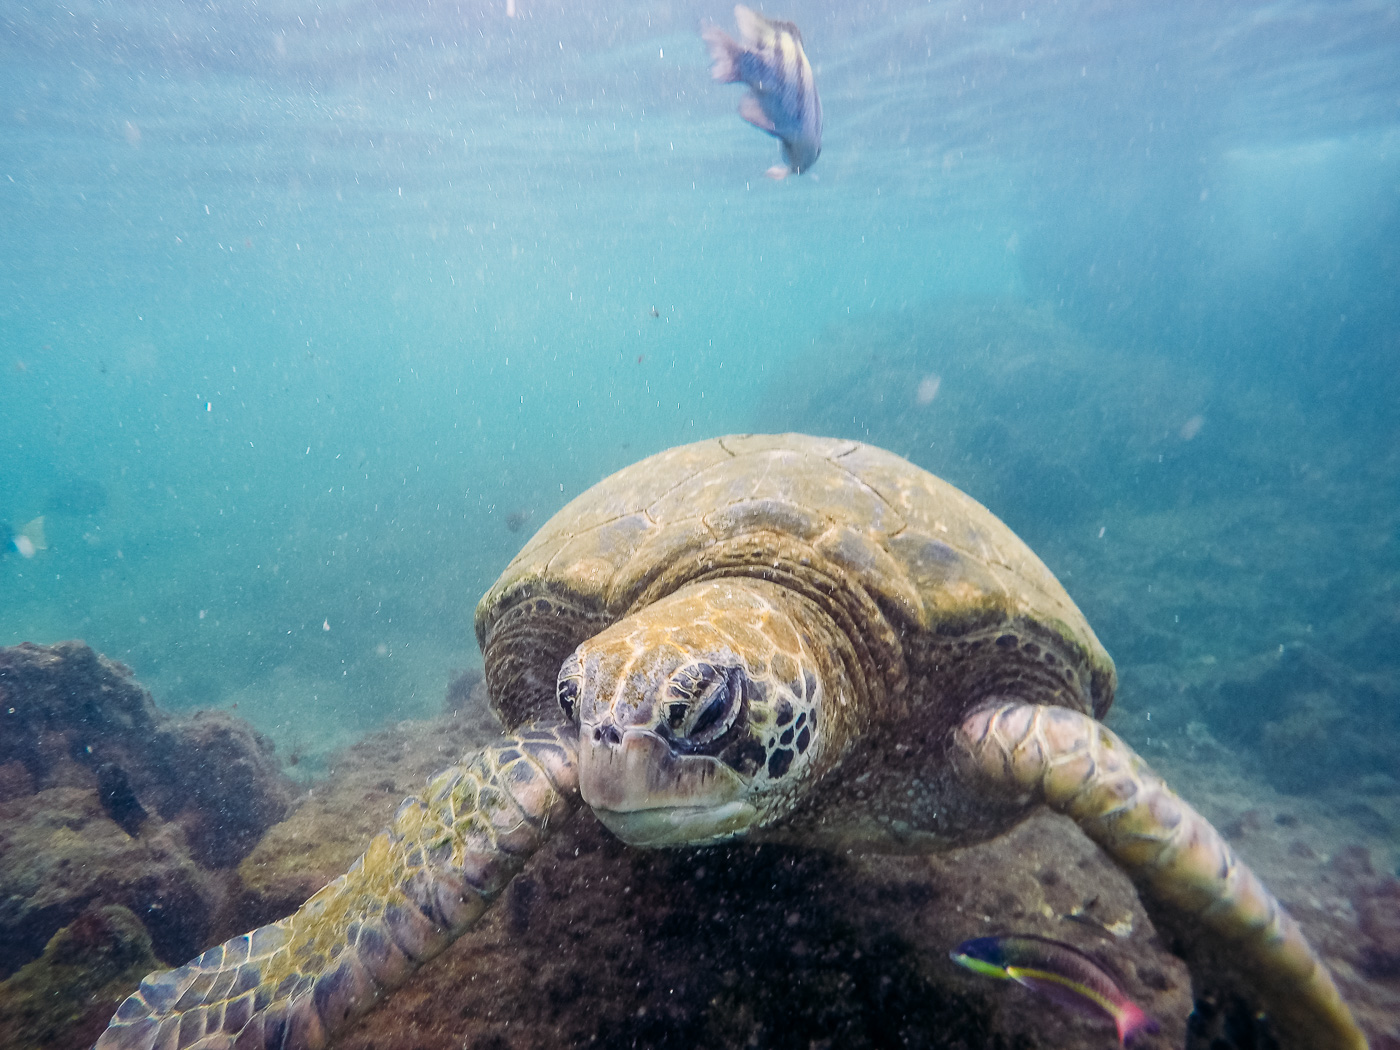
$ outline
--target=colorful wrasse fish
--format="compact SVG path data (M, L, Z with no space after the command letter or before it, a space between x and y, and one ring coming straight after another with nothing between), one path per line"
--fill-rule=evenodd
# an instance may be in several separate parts
M1054 940L1026 935L975 938L964 942L949 954L952 960L976 973L995 978L1012 980L1064 1006L1083 1014L1111 1019L1116 1026L1120 1043L1125 1047L1137 1035L1159 1031L1157 1023L1127 997L1103 968L1088 956L1071 946Z
M768 20L743 5L735 6L735 17L742 43L733 39L717 26L707 26L701 31L712 58L711 76L721 83L745 82L751 90L742 100L738 111L743 119L780 140L784 165L776 165L765 173L778 180L790 173L804 173L815 163L821 151L822 111L810 64L804 52L800 30L790 22Z

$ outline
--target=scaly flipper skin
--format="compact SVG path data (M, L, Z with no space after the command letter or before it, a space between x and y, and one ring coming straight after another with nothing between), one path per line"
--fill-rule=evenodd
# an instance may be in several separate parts
M1248 992L1271 1020L1275 1035L1288 1050L1367 1050L1367 1041L1339 994L1328 971L1281 905L1206 819L1178 797L1126 743L1092 718L1067 708L1009 702L980 708L965 719L955 736L954 756L970 785L1039 801L1070 817L1126 871L1143 893L1145 905L1157 924L1187 934L1192 963Z
M153 973L122 1003L95 1050L316 1050L422 964L441 952L477 919L578 803L576 733L570 726L529 728L435 775L422 798L404 801L389 829L379 834L349 871L317 893L293 915L215 947L181 968Z

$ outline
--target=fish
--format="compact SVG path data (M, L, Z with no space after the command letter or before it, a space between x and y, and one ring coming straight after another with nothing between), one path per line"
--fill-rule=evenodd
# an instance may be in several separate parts
M1081 1014L1112 1019L1116 1027L1120 1044L1125 1047L1139 1035L1157 1032L1160 1025L1127 997L1100 964L1071 945L1050 939L1029 935L1008 935L976 938L965 941L950 953L950 959L962 966L984 976L1013 981Z
M7 536L9 541L0 547L0 556L9 554L13 549L26 559L32 559L38 551L47 550L47 545L44 527L44 516L39 516L26 524L17 532L12 532L9 525L0 522L0 536Z
M780 140L783 164L771 167L764 173L773 180L807 172L821 154L822 110L811 65L804 51L802 36L795 23L769 20L744 5L736 5L734 13L741 41L737 41L715 24L702 28L702 38L709 48L712 80L723 83L744 82L749 88L738 109L742 119Z

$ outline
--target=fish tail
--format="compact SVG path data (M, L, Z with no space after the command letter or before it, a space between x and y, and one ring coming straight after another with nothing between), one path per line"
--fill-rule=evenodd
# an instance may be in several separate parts
M1160 1030L1158 1023L1134 1003L1127 1001L1121 1004L1114 1017L1120 1044L1125 1047L1139 1035L1154 1033Z
M47 550L47 545L45 531L45 517L41 515L27 523L20 531L20 536L28 539L36 550Z
M743 48L721 28L715 25L709 25L702 29L701 35L709 50L712 63L710 72L713 80L723 83L733 83L741 80L740 63Z

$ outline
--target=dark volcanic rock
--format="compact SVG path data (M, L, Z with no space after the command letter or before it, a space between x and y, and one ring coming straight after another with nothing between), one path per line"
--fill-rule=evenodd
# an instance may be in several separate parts
M530 865L481 924L342 1041L345 1050L383 1048L404 1037L423 1050L464 1047L534 1050L564 1046L714 1048L907 1047L940 1048L1097 1048L1112 1034L1016 989L967 974L947 959L948 949L971 935L1005 931L1035 932L1068 940L1103 956L1120 974L1129 993L1162 1021L1165 1034L1141 1041L1143 1048L1182 1046L1191 999L1185 969L1158 946L1127 882L1061 819L1045 816L988 846L932 858L857 857L771 846L647 852L622 846L586 813ZM1104 921L1131 924L1131 935L1120 939L1063 917L1084 906Z
M1035 933L1071 942L1105 961L1131 996L1162 1022L1163 1032L1137 1044L1140 1050L1262 1047L1227 1001L1201 1013L1188 1039L1191 992L1185 967L1160 944L1128 881L1065 819L1044 813L986 845L933 857L835 855L782 847L737 845L701 850L644 851L624 847L584 812L546 846L477 926L337 1042L338 1049L545 1050L563 1046L729 1048L893 1047L1089 1050L1111 1044L1112 1032L1054 1007L1011 985L971 976L947 960L947 949L969 936L995 932ZM229 874L227 903L197 945L165 960L177 963L226 936L283 916L348 866L426 776L494 736L496 727L477 702L467 701L458 711L430 722L403 722L333 756L331 772ZM1390 992L1351 967L1385 969L1389 891L1360 854L1343 856L1326 869L1322 842L1302 853L1264 836L1307 837L1307 823L1256 804L1231 810L1228 820L1332 964L1372 1032L1384 1034ZM76 795L38 807L46 815L70 806L71 835L51 832L62 849L150 850L121 856L121 867L168 878L167 895L217 893L194 866L192 890L183 890L173 852L185 827L152 817L133 840L106 817L94 793ZM38 873L38 881L75 879L61 866ZM1365 929L1366 946L1342 902L1349 896ZM1231 782L1220 789L1232 808L1247 801ZM151 824L169 832L171 853L161 854ZM5 855L39 847L5 844ZM50 1044L81 1047L75 1036Z
M1400 879L1387 875L1379 875L1373 869L1369 852L1358 845L1338 852L1329 865L1330 872L1348 894L1357 915L1361 939L1361 969L1374 979L1400 980Z
M450 714L474 706L479 709L483 709L487 706L488 698L485 688L485 678L483 672L477 668L454 669L445 692L442 710L443 714Z
M653 851L624 847L584 812L541 851L475 928L341 1039L338 1050L460 1050L550 1050L562 1046L723 1048L760 1047L1097 1048L1113 1044L1112 1033L1076 1018L1017 988L969 975L947 960L947 950L966 937L992 932L1030 932L1069 941L1104 960L1134 998L1163 1022L1163 1033L1136 1046L1229 1050L1270 1045L1241 1005L1227 999L1204 1001L1188 1037L1191 992L1185 967L1160 944L1128 881L1068 821L1045 813L986 845L932 857L841 856L772 846ZM248 888L248 926L277 917L349 866L375 830L390 820L403 792L420 788L425 774L493 734L488 720L470 725L471 704L452 718L397 725L335 756L335 774L269 833L239 869ZM1374 1038L1382 1038L1397 1020L1394 984L1357 972L1386 966L1388 885L1366 865L1326 862L1327 845L1311 824L1256 801L1233 779L1217 784L1223 824L1245 839L1246 853L1303 923Z
M758 415L767 430L791 429L863 440L897 452L982 500L1038 551L1062 543L1067 534L1092 535L1108 509L1123 500L1160 509L1187 503L1230 482L1214 475L1233 462L1230 413L1203 378L1171 360L1092 345L1048 309L1013 301L947 301L831 327L770 386Z
M236 865L254 846L265 831L283 817L289 809L295 791L273 756L271 744L246 722L223 710L204 710L171 723L166 764L175 790L159 798L161 813L185 827L193 853L203 865L222 868Z

